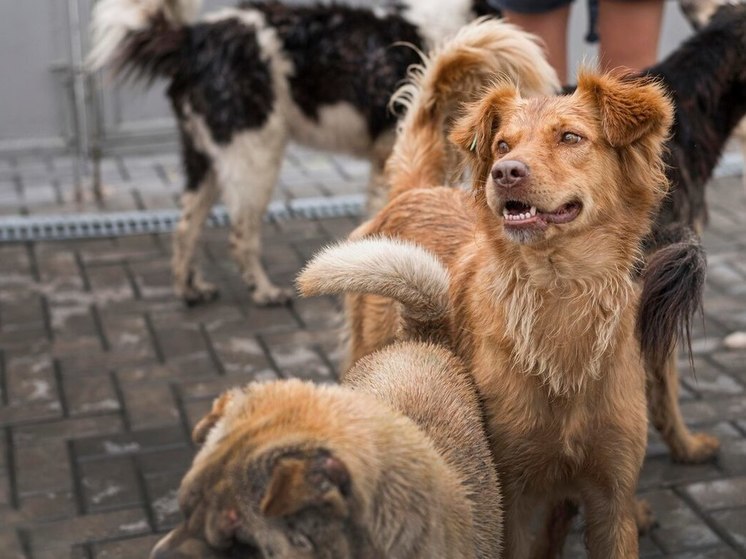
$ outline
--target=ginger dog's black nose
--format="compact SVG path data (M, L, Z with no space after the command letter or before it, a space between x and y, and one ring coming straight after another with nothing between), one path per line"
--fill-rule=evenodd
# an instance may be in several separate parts
M501 188L508 189L518 186L529 176L529 169L527 165L522 162L515 160L505 160L494 165L491 172L493 179L496 185Z

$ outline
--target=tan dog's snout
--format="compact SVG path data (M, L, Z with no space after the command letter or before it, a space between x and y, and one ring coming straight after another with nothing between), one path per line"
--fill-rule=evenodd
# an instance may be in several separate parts
M491 173L495 186L500 190L507 190L526 185L530 174L530 168L524 163L517 160L504 160L495 164L492 168Z

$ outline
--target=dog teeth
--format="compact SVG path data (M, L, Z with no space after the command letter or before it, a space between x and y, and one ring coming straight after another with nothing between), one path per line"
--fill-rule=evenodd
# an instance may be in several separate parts
M503 209L503 215L506 220L513 221L518 221L527 220L536 215L536 209L533 205L528 212L521 213L517 214L513 214L509 213L507 209Z

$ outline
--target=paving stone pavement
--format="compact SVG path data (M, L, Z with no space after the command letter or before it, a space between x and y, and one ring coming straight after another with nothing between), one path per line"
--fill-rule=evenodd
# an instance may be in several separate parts
M85 198L82 202L76 201L74 193L75 161L69 156L43 156L32 154L21 156L0 156L0 215L43 215L47 214L177 208L184 182L180 159L178 153L161 152L148 155L138 154L107 157L101 162L101 176L104 199L101 203L93 200L90 179L84 177L83 184ZM278 184L272 199L285 201L309 197L322 197L363 192L368 178L369 165L366 161L324 153L292 145L287 151Z
M10 559L104 559L145 557L159 535L180 519L174 495L194 452L188 433L220 390L252 380L295 376L323 382L335 381L338 363L339 302L331 298L299 300L286 307L260 309L253 306L228 253L226 230L208 230L200 249L208 278L219 285L222 296L215 304L188 310L171 295L169 270L170 238L158 235L72 242L0 245L0 557ZM746 558L746 350L726 350L721 339L733 330L746 330L746 197L738 178L719 179L710 187L711 223L705 235L710 265L703 321L695 323L695 372L682 356L682 406L690 425L719 435L724 443L718 462L698 466L673 465L658 437L651 432L649 451L640 483L640 494L649 500L660 525L640 542L643 557L709 558ZM352 218L268 223L265 233L265 259L271 276L288 285L307 257L321 245L346 234L357 224ZM151 207L143 189L127 189L125 184L146 185L155 176L163 182L151 203L165 192L172 204L178 185L164 179L177 164L174 156L155 156L143 168L127 167L128 179L117 178L124 191L111 194L107 201L112 208ZM332 183L361 191L365 169L352 162L347 178L330 159L301 159L299 184L333 194ZM2 190L1 207L9 212L12 198L27 213L70 207L53 198L69 178L64 169L44 164L39 169L39 183L57 177L49 184L53 197L32 205L30 179L15 191ZM581 537L574 533L565 557L583 557ZM13 176L13 168L0 168L3 180ZM123 174L115 165L106 172Z

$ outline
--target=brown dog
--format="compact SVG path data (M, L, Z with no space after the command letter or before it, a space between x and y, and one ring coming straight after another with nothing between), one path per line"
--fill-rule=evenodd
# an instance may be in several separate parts
M525 100L512 85L495 85L455 125L451 137L470 160L474 183L472 194L446 188L409 189L443 183L444 177L441 99L449 95L449 80L432 80L444 84L440 92L426 87L407 116L390 166L392 187L398 195L381 213L358 230L354 236L385 235L413 241L436 253L450 273L451 324L449 334L456 351L475 376L486 407L488 430L504 489L506 529L505 557L527 556L529 519L537 506L567 497L581 500L586 510L588 546L593 557L630 557L638 555L634 493L645 450L647 422L644 368L635 329L639 293L633 274L640 258L640 243L650 229L651 217L667 189L660 152L673 116L671 102L654 82L583 73L573 96ZM348 298L354 360L393 340L399 324L397 307L382 296L359 295ZM378 274L384 262L400 257L390 246L347 272L352 275ZM437 58L433 63L443 75L462 66L456 58L442 63Z
M179 498L185 521L156 545L150 559L233 558L282 558L417 559L491 558L499 556L502 533L500 491L473 379L454 356L443 347L421 342L399 342L361 360L347 375L343 386L318 386L296 380L257 384L229 391L216 400L212 412L195 427L194 438L204 444L183 481Z

